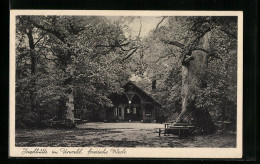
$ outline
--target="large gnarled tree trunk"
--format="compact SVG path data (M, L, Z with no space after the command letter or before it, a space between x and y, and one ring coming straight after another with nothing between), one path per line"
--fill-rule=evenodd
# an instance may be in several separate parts
M195 102L196 104L196 98L198 94L198 91L203 89L207 87L205 79L207 72L208 58L210 54L210 45L209 47L210 32L207 32L200 40L198 49L190 52L191 53L185 57L182 63L182 86L181 90L182 102L182 109L180 114L176 121L177 122L181 122L190 123L196 126L201 132L206 133L211 133L215 131L215 127L208 110L210 109L204 109L196 107Z

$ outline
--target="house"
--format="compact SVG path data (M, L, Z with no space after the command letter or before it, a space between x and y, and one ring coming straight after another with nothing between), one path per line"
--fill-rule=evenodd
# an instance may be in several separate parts
M107 110L106 115L107 120L112 119L122 121L138 121L151 122L155 120L156 120L156 113L161 106L161 104L156 100L148 93L143 90L139 87L133 82L132 81L128 81L125 85L122 86L124 90L124 93L119 95L120 94L112 94L111 93L110 98L113 103L114 107ZM154 87L153 85L153 89L155 89Z

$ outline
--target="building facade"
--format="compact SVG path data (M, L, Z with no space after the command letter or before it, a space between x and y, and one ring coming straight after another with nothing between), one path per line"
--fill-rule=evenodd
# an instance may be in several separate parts
M112 100L114 107L109 109L106 114L107 118L112 118L121 121L138 121L151 122L156 121L156 114L159 108L161 108L161 104L157 101L149 94L143 90L131 81L130 81L123 85L124 93L122 94L114 94L110 95L110 99Z

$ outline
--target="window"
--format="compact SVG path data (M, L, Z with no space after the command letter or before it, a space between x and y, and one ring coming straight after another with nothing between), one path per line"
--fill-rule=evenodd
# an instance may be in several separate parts
M117 110L119 109L115 108L114 109L114 115L117 116Z
M128 107L127 109L127 113L129 114L130 113L130 109Z
M136 108L133 108L133 114L136 114Z
M121 116L122 114L122 109L124 108L121 109L120 107L118 110L118 115Z

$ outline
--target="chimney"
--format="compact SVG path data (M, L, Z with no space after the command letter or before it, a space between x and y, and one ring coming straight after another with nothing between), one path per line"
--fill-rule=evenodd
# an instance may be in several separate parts
M152 92L156 92L156 80L153 80L152 83Z

